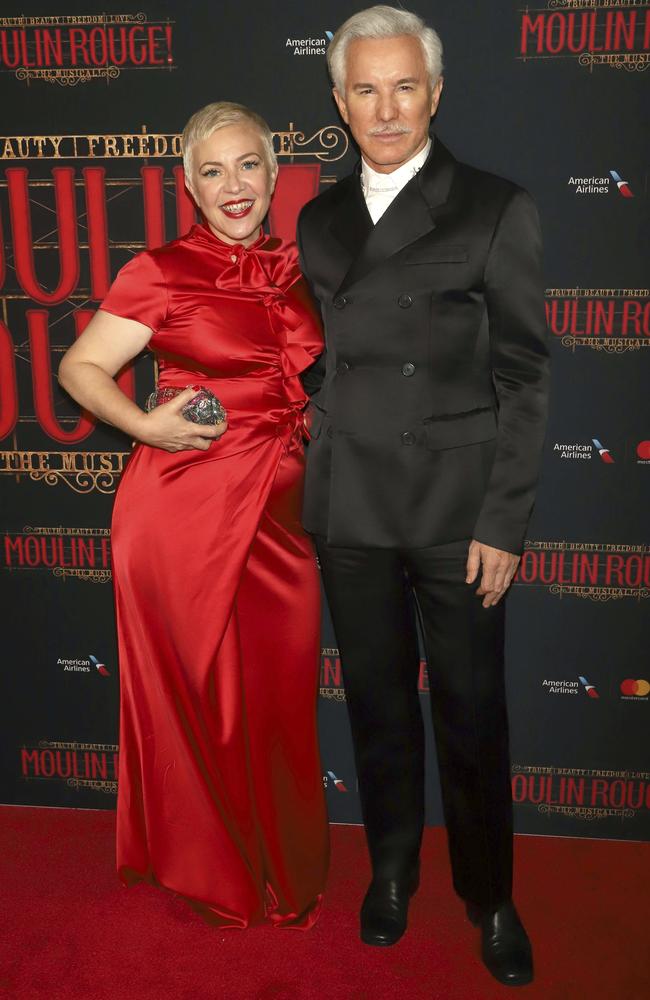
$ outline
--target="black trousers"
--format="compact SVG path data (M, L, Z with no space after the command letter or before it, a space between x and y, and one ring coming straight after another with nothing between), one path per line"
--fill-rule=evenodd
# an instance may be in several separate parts
M317 536L316 541L325 587L341 657L368 846L375 876L398 877L416 862L420 848L424 818L424 731L418 691L419 656L415 620L419 609L424 634L430 686L430 697L454 887L466 901L496 906L510 897L512 888L512 813L507 716L504 679L504 604L484 610L474 585L465 584L468 540L421 549L337 548Z

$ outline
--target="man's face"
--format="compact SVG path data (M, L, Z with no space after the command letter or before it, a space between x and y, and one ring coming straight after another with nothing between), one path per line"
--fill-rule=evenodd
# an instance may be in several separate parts
M426 145L430 118L436 111L442 89L442 78L432 90L420 41L414 36L400 35L381 39L354 39L347 48L345 90L344 95L334 88L334 96L343 119L347 123L369 166L381 173L389 173L410 159Z

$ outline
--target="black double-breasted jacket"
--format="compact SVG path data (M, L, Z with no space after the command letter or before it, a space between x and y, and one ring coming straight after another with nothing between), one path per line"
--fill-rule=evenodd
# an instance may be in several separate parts
M534 497L546 420L548 357L538 216L529 194L510 182L457 162L436 137L425 165L404 187L374 227L366 207L358 170L303 207L298 228L302 267L322 310L327 350L304 379L312 400L304 508L304 527L343 547L422 547L470 537L508 551L520 552Z

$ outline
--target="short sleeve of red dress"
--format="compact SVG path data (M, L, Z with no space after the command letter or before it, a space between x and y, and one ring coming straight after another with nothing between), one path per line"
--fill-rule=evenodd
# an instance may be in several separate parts
M146 251L136 256L119 271L100 308L114 315L141 323L156 333L167 316L168 298L167 286L161 268L152 255Z

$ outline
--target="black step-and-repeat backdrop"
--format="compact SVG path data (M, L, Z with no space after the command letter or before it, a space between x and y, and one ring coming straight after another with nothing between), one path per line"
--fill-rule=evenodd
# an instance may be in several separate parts
M150 2L109 6L89 0L83 3L4 3L0 20L1 177L0 182L0 453L3 670L1 802L112 809L116 797L118 671L110 574L110 511L130 442L77 410L53 377L61 354L88 322L119 267L143 248L157 246L190 228L194 211L184 192L178 134L192 111L213 100L230 99L248 104L265 116L274 131L282 174L269 221L272 232L291 238L300 205L353 168L355 154L329 96L324 56L331 32L362 3L283 0L276 4ZM436 127L457 157L516 180L531 190L540 207L546 242L547 307L554 367L553 400L539 498L519 574L509 599L508 667L517 830L532 833L650 840L650 676L649 647L650 365L649 188L650 170L650 5L638 0L539 0L476 4L471 0L418 1L413 5L438 28L446 47L446 85ZM333 820L359 822L359 808L336 641L328 620L324 621L320 710L324 775ZM147 355L121 377L122 389L142 402L155 377ZM428 819L441 823L440 802L432 766ZM420 684L425 714L429 697L424 663Z

